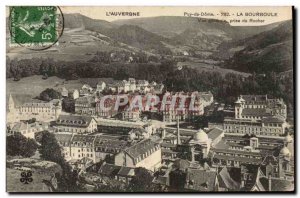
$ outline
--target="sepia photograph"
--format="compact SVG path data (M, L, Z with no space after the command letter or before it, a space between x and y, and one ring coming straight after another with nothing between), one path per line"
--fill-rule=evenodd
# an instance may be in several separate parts
M73 193L222 193L228 192L247 193L295 193L296 189L295 86L295 8L291 6L46 6L12 6L6 6L6 55L6 80L6 105L5 109L6 119L6 162L6 193L64 192Z

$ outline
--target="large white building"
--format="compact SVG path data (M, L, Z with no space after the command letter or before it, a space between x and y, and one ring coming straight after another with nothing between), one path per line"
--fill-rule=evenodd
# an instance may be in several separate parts
M82 133L91 133L96 131L97 129L97 121L92 117L86 116L64 115L60 115L55 124L54 127L55 128L57 132L63 132Z
M224 119L224 129L226 133L247 134L251 134L265 136L279 136L284 134L286 125L286 121L287 111L286 106L282 99L271 99L266 95L241 95L235 103L235 117L229 117Z
M143 167L149 170L154 171L161 167L162 156L161 153L161 149L160 145L153 142L149 139L146 139L126 149L115 156L115 165L130 167Z
M46 102L38 100L32 100L32 98L29 102L25 102L21 104L16 104L14 99L11 94L9 97L8 105L7 122L17 122L21 120L28 120L34 118L39 121L52 121L56 119L61 113L62 109L62 105L60 100L56 99Z

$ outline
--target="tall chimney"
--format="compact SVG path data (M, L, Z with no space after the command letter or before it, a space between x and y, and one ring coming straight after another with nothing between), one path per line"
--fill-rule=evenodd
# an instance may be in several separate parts
M179 122L179 117L177 114L177 144L180 145L181 144L180 135Z
M270 187L272 187L271 184L271 174L269 174L268 177L268 189L270 192L272 188Z

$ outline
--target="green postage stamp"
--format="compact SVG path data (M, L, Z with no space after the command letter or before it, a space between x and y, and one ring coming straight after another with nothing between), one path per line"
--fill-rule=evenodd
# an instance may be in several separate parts
M10 9L10 16L9 20L10 30L10 43L12 46L19 45L27 47L31 49L44 49L48 48L56 43L61 35L63 28L63 17L61 13L59 8L55 6L11 6Z

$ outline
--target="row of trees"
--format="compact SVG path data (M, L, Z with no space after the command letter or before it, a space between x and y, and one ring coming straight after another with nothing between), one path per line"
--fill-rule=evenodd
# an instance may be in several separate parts
M30 157L34 155L37 150L38 146L34 139L28 138L20 134L15 134L6 137L6 152L7 156L15 156Z

